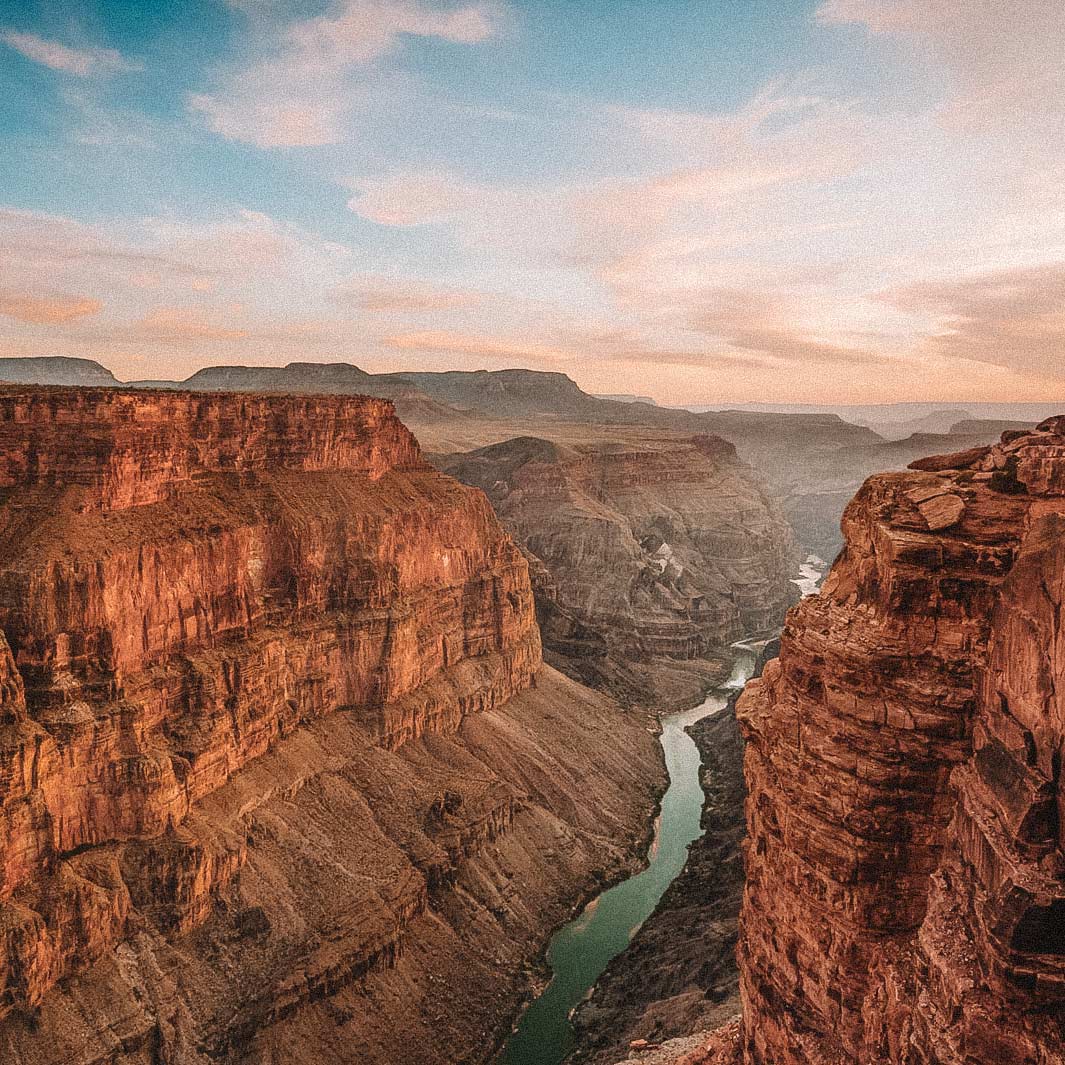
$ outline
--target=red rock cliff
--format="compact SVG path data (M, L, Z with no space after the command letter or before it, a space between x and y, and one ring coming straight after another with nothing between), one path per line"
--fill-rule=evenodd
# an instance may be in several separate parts
M742 1059L750 1065L835 1065L882 1062L910 1065L1048 1065L1065 1061L1065 801L1061 770L1065 739L1065 652L1061 624L1065 599L1065 419L1052 419L1030 434L1006 433L1001 445L915 463L913 471L871 478L843 517L846 545L820 595L806 599L789 614L780 656L745 693L739 708L747 738L747 876L740 955L743 1002Z
M391 750L422 734L453 734L467 714L497 706L527 686L541 659L526 564L483 497L430 469L387 401L357 397L301 397L50 389L0 390L0 924L0 1014L36 1011L59 981L110 951L147 922L163 930L185 931L201 923L248 858L244 831L188 831L190 813L283 739L340 710L349 710L373 744ZM440 826L466 824L449 845L454 855L504 826L513 813L513 796L479 797L478 812L458 821L441 806ZM424 905L425 881L393 882L392 912L411 915ZM447 850L421 860L429 884L448 869ZM242 812L268 800L245 790Z

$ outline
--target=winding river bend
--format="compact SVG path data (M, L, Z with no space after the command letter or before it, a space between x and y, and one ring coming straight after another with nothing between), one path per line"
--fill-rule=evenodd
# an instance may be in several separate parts
M757 652L750 645L734 645L735 660L729 681L692 710L663 717L661 738L669 779L645 869L603 893L587 905L580 915L554 935L546 956L553 975L548 987L529 1005L498 1059L498 1065L559 1065L572 1048L574 1037L569 1015L593 987L610 961L626 948L638 928L650 916L670 883L683 870L690 843L701 835L700 823L704 798L699 776L701 761L697 746L684 729L693 723L724 708L731 693L742 687L753 671Z

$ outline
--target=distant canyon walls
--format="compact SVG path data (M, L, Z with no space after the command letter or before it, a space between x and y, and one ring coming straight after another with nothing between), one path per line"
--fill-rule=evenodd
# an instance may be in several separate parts
M543 669L527 564L481 495L430 468L388 401L365 398L10 388L0 390L0 988L0 1058L21 1065L200 1065L208 1061L388 1061L419 1032L424 1041L408 1060L432 1064L490 1049L492 1027L512 1009L519 967L594 876L622 868L641 829L659 774L653 741L640 724ZM432 985L453 967L469 973L471 999L430 1035ZM403 1007L395 988L406 979L425 986Z
M627 701L664 705L694 701L720 668L724 648L734 639L775 628L796 593L790 579L797 562L789 527L752 470L738 461L732 445L714 436L698 436L666 441L634 435L628 443L592 439L570 445L522 436L468 453L442 457L439 465L462 481L485 489L501 519L528 555L545 644L560 667L587 683L607 689Z
M912 471L872 477L848 508L844 520L845 548L819 596L806 599L788 617L779 659L748 687L739 707L747 742L747 886L741 922L740 966L744 1016L738 1042L746 1065L1054 1063L1065 1061L1065 823L1062 613L1065 608L1065 419L1051 419L1031 433L1007 432L1001 444L916 462ZM705 1060L726 1061L729 1037Z

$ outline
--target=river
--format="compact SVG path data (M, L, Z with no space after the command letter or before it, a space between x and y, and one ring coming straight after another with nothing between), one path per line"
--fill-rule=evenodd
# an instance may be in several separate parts
M800 592L804 597L818 592L826 567L825 562L817 556L810 554L799 568L799 576L791 581L798 586Z
M556 933L549 946L546 959L553 975L547 987L528 1007L497 1060L497 1065L559 1065L573 1047L574 1036L569 1014L591 990L610 961L627 947L638 928L652 913L670 883L684 867L690 843L702 834L700 823L704 798L699 776L701 761L697 746L684 729L695 722L724 708L730 694L744 685L754 669L757 648L742 643L733 647L735 657L731 678L693 710L662 717L661 741L669 778L645 869L598 896L584 908L580 915Z

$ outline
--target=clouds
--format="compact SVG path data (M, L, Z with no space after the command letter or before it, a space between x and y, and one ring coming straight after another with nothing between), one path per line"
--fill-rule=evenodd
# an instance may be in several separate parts
M924 53L927 61L945 70L953 90L945 108L948 118L962 126L982 127L1006 117L1013 123L1042 125L1051 117L1057 126L1065 116L1065 71L1060 60L1065 44L1065 7L1057 0L1025 0L1024 5L968 0L824 0L815 17L824 25L861 24L874 34L895 37Z
M82 296L59 294L36 295L23 292L0 292L0 315L25 323L41 325L48 324L65 323L96 314L101 310L103 305L100 300Z
M385 93L397 91L395 76L382 69L382 60L398 50L404 37L430 38L456 45L474 45L486 41L499 30L502 8L490 2L451 6L431 0L338 0L327 15L289 22L276 18L271 9L246 8L252 21L249 59L222 73L214 90L191 94L188 106L203 116L209 128L220 136L266 148L315 147L338 143L350 135L353 116L386 99Z
M228 318L217 317L199 308L162 306L155 308L138 323L137 328L158 339L168 341L202 340L206 341L229 340L241 340L249 337L248 329L234 324L232 320L240 317L242 310L239 306L230 309Z
M143 64L124 57L114 49L97 47L77 48L30 33L7 30L0 33L0 41L19 52L28 59L56 71L83 78L91 76L104 76L142 70Z
M144 374L136 364L147 356L171 367L194 364L212 352L251 361L279 353L291 359L320 352L324 355L356 352L360 330L344 307L329 300L327 291L351 275L350 249L256 211L242 210L209 223L167 217L139 219L118 224L92 225L64 216L28 211L0 210L0 344L9 354L71 354L99 358L108 353L115 372Z
M414 280L390 278L381 276L354 277L333 288L330 294L334 301L340 304L350 303L366 311L376 314L403 314L465 310L483 306L486 301L485 293Z
M486 361L494 368L519 368L523 366L543 367L574 356L574 352L526 337L514 336L498 336L467 333L451 330L424 330L390 335L384 339L385 346L394 350L407 353L445 355L450 365L460 369L475 368Z
M998 271L954 279L918 282L883 294L885 301L929 320L925 349L941 355L973 360L1057 381L1065 381L1065 261L1025 268Z
M727 345L731 351L764 357L759 361L768 366L779 363L858 365L882 362L884 357L868 349L822 339L804 329L802 307L782 294L775 295L751 289L717 288L698 294L699 305L691 311L690 324L692 329Z
M666 401L902 397L907 390L960 399L959 389L1019 394L1060 380L1065 251L1065 9L1058 0L1013 5L954 0L821 0L800 34L788 5L760 5L757 37L742 12L716 18L714 33L679 35L662 5L645 5L637 29L627 5L600 4L593 23L586 5L538 5L478 0L231 0L213 6L209 29L176 20L171 34L109 20L111 50L85 40L71 23L26 20L0 34L9 84L34 86L15 106L24 122L0 168L14 203L0 207L0 345L26 353L60 352L197 367L199 362L348 358L375 368L530 365L563 370L601 391L651 392ZM25 77L24 58L54 71L54 93ZM142 78L114 76L139 67L126 54L151 57ZM85 0L84 25L101 24Z
M418 172L401 172L381 177L361 179L355 182L355 193L348 202L348 208L366 220L389 226L414 226L448 219L457 213L491 200L498 192L465 181L455 174L440 169Z

